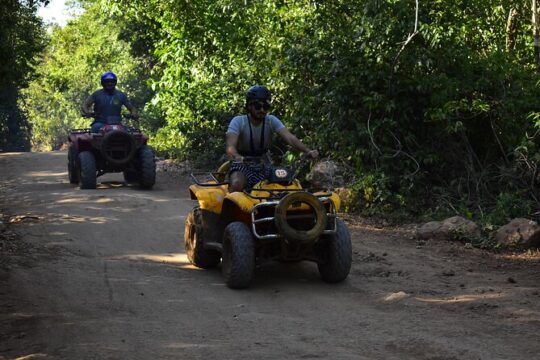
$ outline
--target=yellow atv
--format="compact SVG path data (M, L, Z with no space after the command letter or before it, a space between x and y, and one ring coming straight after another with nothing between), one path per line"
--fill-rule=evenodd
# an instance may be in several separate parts
M352 260L352 249L349 231L344 223L336 214L340 206L340 198L336 193L325 191L313 191L303 188L299 180L295 179L290 169L283 166L276 166L257 158L258 163L268 178L241 192L229 192L226 174L230 163L226 163L213 173L191 173L193 183L189 188L191 199L198 201L198 205L191 210L186 219L184 236L186 253L191 263L199 268L213 268L222 262L222 271L226 284L232 288L244 288L250 285L257 265L267 260L290 261L306 260L316 262L322 279L327 282L340 282L348 276ZM253 162L255 158L250 158L246 161Z

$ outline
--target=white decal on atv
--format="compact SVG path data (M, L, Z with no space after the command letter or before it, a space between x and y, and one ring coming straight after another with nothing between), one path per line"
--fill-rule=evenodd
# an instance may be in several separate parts
M283 169L276 169L275 171L275 175L279 178L285 178L287 175L287 171Z

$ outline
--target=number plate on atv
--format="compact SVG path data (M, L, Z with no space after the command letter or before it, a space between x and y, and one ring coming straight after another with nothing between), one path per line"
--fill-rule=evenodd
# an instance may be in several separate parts
M284 182L288 182L292 181L292 172L288 169L284 167L272 167L269 176L269 181L272 182L278 182L276 183Z

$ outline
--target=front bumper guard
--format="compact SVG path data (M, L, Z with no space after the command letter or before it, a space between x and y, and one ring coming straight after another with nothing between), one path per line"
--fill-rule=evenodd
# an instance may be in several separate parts
M275 208L279 203L279 201L275 200L273 201L266 201L255 205L251 212L251 219L252 231L255 237L260 240L278 239L283 237L281 234L277 233L262 234L260 227L264 224L269 223L274 223L276 216L272 216L259 218L257 216L261 208L266 208L270 207ZM328 197L319 197L319 199L323 204L327 210L327 214L328 222L327 229L323 230L322 235L332 235L336 233L337 223L337 216L335 206L332 200ZM310 218L311 214L298 214L289 216L288 219L295 219Z

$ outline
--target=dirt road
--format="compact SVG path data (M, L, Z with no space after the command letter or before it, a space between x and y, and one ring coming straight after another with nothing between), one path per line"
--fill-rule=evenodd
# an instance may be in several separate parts
M420 243L412 237L411 227L387 228L368 226L349 218L355 261L349 279L342 284L330 285L320 281L315 263L269 265L258 270L253 286L246 290L231 290L223 284L219 270L203 271L189 265L182 244L183 222L192 204L187 195L188 176L160 172L154 191L143 191L123 185L121 175L113 174L97 179L103 182L97 190L80 190L67 182L65 152L0 154L0 213L4 213L0 259L0 359L386 359L540 359L540 256L536 253L519 255L491 253L468 248L461 243Z

